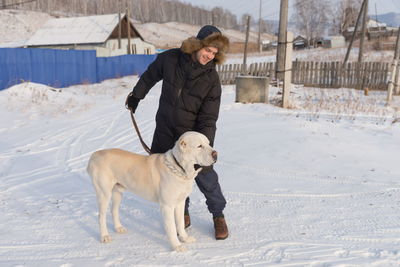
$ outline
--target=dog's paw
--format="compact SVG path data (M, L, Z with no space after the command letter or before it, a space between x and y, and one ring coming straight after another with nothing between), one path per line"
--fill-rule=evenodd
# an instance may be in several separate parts
M124 227L122 226L118 227L116 227L115 230L116 232L121 234L126 233L127 233L128 230Z
M101 242L104 243L108 243L112 241L111 237L108 235L103 236L101 238Z
M184 242L188 243L192 243L196 242L196 238L192 236L188 236L188 237Z
M177 246L174 248L175 251L180 252L186 252L187 250L187 248L185 246L181 245Z
M182 241L186 243L192 243L196 241L196 240L197 239L192 236L187 236L186 238L182 238Z

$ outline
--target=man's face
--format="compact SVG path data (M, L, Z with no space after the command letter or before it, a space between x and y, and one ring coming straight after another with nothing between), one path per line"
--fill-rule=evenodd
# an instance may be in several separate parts
M218 48L208 46L201 49L196 52L196 58L199 63L203 65L205 65L215 58L215 56L218 52Z

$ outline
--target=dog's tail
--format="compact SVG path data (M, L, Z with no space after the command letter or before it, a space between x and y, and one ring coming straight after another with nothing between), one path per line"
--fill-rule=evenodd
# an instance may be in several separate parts
M94 163L96 160L96 156L97 152L95 152L90 156L86 170L88 174L92 177L93 177L93 176L94 166L93 168Z

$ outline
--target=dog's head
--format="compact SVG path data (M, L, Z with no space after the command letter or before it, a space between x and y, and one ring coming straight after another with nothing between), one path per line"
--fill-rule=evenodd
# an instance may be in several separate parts
M181 135L181 136L176 143L173 149L173 153L176 158L186 171L190 171L193 167L194 170L194 165L205 166L210 166L216 162L217 158L217 152L210 146L208 138L204 135L200 133L192 131L188 131ZM198 173L201 169L195 171Z

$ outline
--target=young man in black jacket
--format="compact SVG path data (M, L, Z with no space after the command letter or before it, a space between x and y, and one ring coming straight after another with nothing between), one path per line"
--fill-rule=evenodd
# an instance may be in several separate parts
M159 106L156 116L156 126L151 147L151 153L164 153L173 147L180 135L187 131L197 131L207 136L213 147L216 128L216 122L218 118L221 96L221 86L215 66L222 63L229 46L229 40L215 26L207 25L200 29L196 37L191 37L183 41L181 48L171 49L158 55L156 59L143 74L127 98L126 103L129 109L135 112L139 102L159 80L163 80ZM228 230L223 212L226 202L221 190L217 174L212 167L199 173L195 180L201 192L205 195L208 208L213 217L216 239L224 239L228 237ZM185 206L185 227L190 226L189 205L189 197Z

